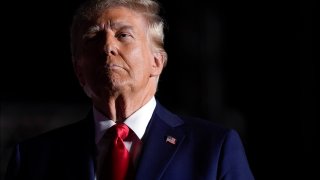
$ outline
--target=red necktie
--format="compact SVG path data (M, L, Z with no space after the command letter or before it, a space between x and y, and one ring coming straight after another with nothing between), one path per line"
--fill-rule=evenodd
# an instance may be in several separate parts
M123 180L132 178L131 169L131 163L129 153L124 144L123 140L126 139L129 134L129 128L123 123L117 123L117 124L113 126L109 129L107 133L110 133L111 137L111 141L109 150L106 159L106 165L103 171L104 171L102 179L119 180Z

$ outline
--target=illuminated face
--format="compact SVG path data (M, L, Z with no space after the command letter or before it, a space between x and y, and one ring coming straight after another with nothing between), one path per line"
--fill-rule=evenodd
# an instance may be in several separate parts
M80 82L89 96L94 99L96 98L103 99L111 95L125 93L134 93L143 91L147 91L150 86L150 82L152 77L158 76L161 72L163 64L159 53L154 52L149 38L147 32L147 24L145 18L140 14L134 11L124 7L114 7L104 11L93 23L87 26L80 42L81 52L76 64L76 72Z

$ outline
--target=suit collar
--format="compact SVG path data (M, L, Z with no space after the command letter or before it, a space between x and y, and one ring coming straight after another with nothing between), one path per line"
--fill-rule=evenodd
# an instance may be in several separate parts
M168 126L173 128L181 125L185 123L184 122L181 118L174 114L169 111L165 108L157 101L157 103L153 117L156 116L158 116L160 120L167 124Z
M143 147L137 172L136 179L157 179L161 177L179 149L181 145L185 138L186 133L183 125L184 121L177 116L173 114L160 105L158 102L155 111L148 126L147 130L143 139ZM169 137L177 142L167 142L168 137Z

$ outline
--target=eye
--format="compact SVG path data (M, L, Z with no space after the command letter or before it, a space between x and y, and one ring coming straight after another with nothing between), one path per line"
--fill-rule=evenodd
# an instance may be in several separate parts
M132 37L133 36L129 33L125 33L121 32L123 33L119 33L115 36L120 40L125 40Z

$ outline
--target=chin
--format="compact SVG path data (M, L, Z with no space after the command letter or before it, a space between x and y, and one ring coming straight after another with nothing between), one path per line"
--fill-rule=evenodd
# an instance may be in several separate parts
M105 85L104 91L107 91L110 95L110 93L112 94L124 92L129 89L131 89L128 87L130 87L126 81L114 80L111 81Z

